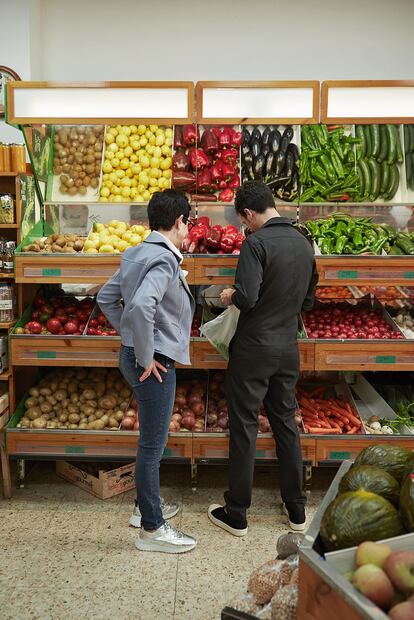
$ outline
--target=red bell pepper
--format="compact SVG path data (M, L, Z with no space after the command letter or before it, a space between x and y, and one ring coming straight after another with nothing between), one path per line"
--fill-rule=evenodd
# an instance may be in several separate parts
M220 241L220 250L221 250L226 253L231 253L234 249L235 243L233 238L225 236L222 236L221 240Z
M232 234L236 235L239 234L239 230L236 226L232 225L227 225L224 230L224 233L227 235Z
M189 153L191 165L194 170L198 170L210 164L210 159L206 153L200 149L193 147L189 148Z
M196 177L194 173L185 171L173 171L172 178L172 187L176 189L185 190L190 190L196 187Z
M172 164L173 170L178 171L188 171L190 167L190 160L188 156L183 149L182 149L175 152L173 158Z
M177 124L174 128L174 150L176 150L184 147L183 138L183 131L181 126Z
M234 193L232 189L228 188L224 190L219 194L219 201L226 202L231 202L234 198Z
M234 167L228 163L223 163L222 168L222 177L228 182L236 175L236 171Z
M233 131L231 127L224 127L221 132L219 138L219 142L220 148L226 148L231 146L232 142L232 131Z
M245 240L245 235L242 233L238 233L235 240L235 249L240 249L242 245Z
M220 244L221 234L216 230L214 228L210 228L206 235L206 246L209 251L213 253L217 252L220 246Z
M196 223L197 225L201 224L207 226L205 227L210 228L211 224L211 221L209 217L207 216L201 216L197 218Z
M236 162L239 156L239 151L236 149L232 148L228 148L219 152L217 156L224 162L231 163L229 164L235 165Z
M222 163L221 161L216 161L210 169L210 173L211 177L213 183L219 183L219 181L223 178Z
M189 235L189 237L193 239L204 238L206 235L209 228L205 224L199 223L201 224L197 224L190 230Z
M209 193L212 186L212 181L209 170L207 167L200 170L197 175L197 191L204 193Z
M219 225L215 225L211 228L214 230L215 230L221 235L223 231L223 227L222 226L218 224Z
M232 139L231 143L233 147L240 147L243 141L243 137L242 132L233 130L232 128Z
M240 187L240 179L238 174L236 174L228 181L227 186L227 187L232 189L236 189Z
M221 180L220 180L218 184L218 188L221 190L225 190L227 187L227 182L223 179Z
M219 127L213 127L212 130L213 132L217 138L219 140L221 133L221 131Z
M232 251L232 255L239 255L240 253L240 249L235 249Z
M190 146L196 144L199 140L199 136L198 127L194 124L190 124L188 125L184 125L182 130L183 134L183 146Z
M207 153L214 153L219 149L219 145L217 137L214 132L210 129L205 129L201 137L200 147Z

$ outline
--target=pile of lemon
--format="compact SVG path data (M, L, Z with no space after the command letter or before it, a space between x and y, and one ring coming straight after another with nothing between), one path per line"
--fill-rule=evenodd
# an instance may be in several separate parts
M116 220L112 220L107 224L99 223L95 223L83 247L83 252L91 254L104 253L119 253L124 252L127 248L138 245L144 241L151 232L149 228L143 225L130 225L122 221Z
M105 150L102 168L102 179L99 201L104 202L147 202L153 193L171 188L173 131L172 127L153 125L117 125L107 127L105 138Z

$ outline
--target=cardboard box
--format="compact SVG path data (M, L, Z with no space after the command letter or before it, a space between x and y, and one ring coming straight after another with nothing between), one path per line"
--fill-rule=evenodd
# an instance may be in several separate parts
M101 499L106 499L129 490L135 488L135 462L110 470L106 464L82 463L75 464L65 461L56 461L56 472L59 476Z

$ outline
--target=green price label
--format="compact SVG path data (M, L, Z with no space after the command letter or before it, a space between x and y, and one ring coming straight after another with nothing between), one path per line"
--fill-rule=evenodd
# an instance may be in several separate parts
M358 271L352 270L339 270L337 274L339 279L357 279L358 277Z
M81 446L65 446L65 454L85 454L85 447Z
M61 269L59 268L46 268L42 269L42 275L45 276L56 277L61 276Z
M342 451L335 451L329 453L329 459L332 460L345 460L350 459L351 454L350 452Z
M56 359L57 356L56 351L38 351L37 354L37 358L40 359Z
M235 276L236 272L236 268L219 268L219 272L218 270L219 276Z
M391 355L389 356L379 355L381 356L376 356L376 363L379 364L395 364L396 362L396 357Z
M414 271L405 271L403 275L405 279L414 279Z
M163 457L170 457L172 456L172 452L171 448L165 448L163 453Z
M263 458L267 455L266 454L265 450L256 450L256 458Z

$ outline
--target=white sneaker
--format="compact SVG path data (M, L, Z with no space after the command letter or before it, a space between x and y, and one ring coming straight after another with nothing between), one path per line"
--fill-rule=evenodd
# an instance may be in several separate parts
M163 517L165 520L173 518L179 512L180 508L178 504L174 502L167 502L161 498L161 508ZM135 506L133 513L129 521L129 525L137 528L141 528L141 514L138 506Z
M292 522L290 519L290 516L285 504L283 503L282 505L283 511L288 517L289 521L289 525L291 529L295 532L301 532L305 531L306 527L306 512L305 515L305 519L303 522L299 523Z
M174 554L175 553L184 553L190 551L195 548L197 541L192 537L174 528L166 521L162 526L153 532L146 531L142 528L135 542L135 546L140 550L145 551L155 551Z

